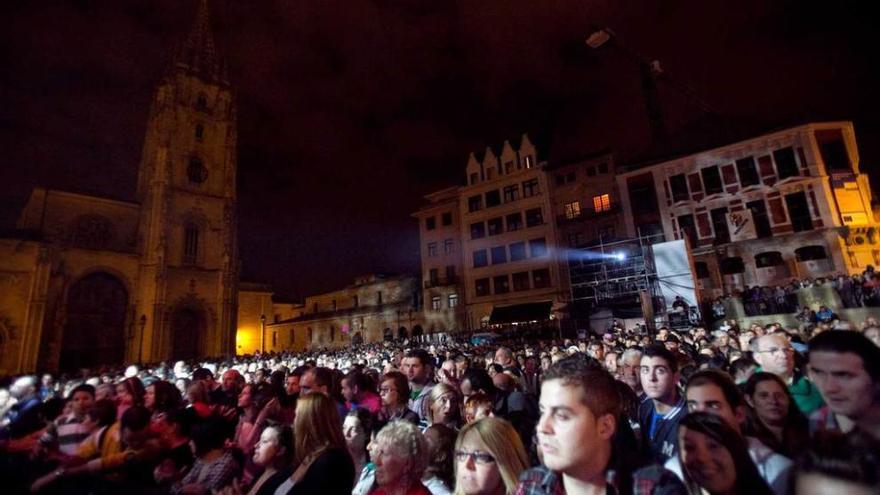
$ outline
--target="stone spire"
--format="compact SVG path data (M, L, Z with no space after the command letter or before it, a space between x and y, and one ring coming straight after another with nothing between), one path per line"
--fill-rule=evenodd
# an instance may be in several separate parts
M226 64L217 53L212 34L207 0L200 0L198 10L194 24L186 39L178 46L168 72L183 71L197 75L207 82L228 84L228 77Z

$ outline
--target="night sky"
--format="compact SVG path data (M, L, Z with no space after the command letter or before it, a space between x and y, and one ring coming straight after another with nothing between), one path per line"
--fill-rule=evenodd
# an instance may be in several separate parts
M661 81L660 94L674 145L661 151L701 146L707 121L735 133L754 133L811 120L847 119L855 122L863 170L875 170L880 154L880 66L870 2L611 0L606 1L492 0L212 0L211 9L216 43L226 58L238 96L240 243L244 280L270 283L280 295L299 297L345 286L357 275L373 272L419 272L418 226L410 214L420 206L423 194L462 182L467 155L527 132L543 145L542 156L560 163L610 146L626 161L662 152L651 144L636 65L614 46L592 51L582 42L593 26L610 26L628 47L661 62L669 78L693 88L718 114L708 119L688 97ZM133 198L150 97L170 58L171 49L190 30L197 0L143 0L65 1L5 0L0 5L0 220L8 228L34 185Z

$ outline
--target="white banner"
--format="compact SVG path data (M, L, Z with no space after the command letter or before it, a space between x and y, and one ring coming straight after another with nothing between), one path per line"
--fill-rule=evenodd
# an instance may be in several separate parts
M731 242L735 242L744 240L753 239L757 237L755 226L751 210L746 209L727 213L727 219Z

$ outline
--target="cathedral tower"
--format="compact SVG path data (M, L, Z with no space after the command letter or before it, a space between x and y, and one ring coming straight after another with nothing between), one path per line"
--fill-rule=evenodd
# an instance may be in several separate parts
M155 91L149 115L138 179L137 198L141 206L139 233L140 264L136 300L138 320L134 343L129 347L128 359L141 362L209 356L234 352L238 259L236 224L236 119L235 98L229 83L225 65L217 53L212 36L207 1L201 0L193 28L176 50L165 75Z

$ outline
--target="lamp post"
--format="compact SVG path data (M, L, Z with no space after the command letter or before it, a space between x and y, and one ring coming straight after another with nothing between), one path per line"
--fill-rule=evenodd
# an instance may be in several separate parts
M657 86L657 82L662 78L665 83L672 87L698 106L704 113L714 115L718 113L699 96L694 89L687 85L674 80L662 69L659 61L650 59L622 43L619 37L610 28L597 28L584 41L591 48L596 50L611 43L638 65L645 104L653 139L660 142L667 137L667 133Z
M261 339L260 344L261 354L265 353L265 328L266 318L265 314L261 314L260 318L261 326Z
M140 332L139 341L139 346L138 359L139 363L143 364L143 354L142 356L145 330L147 319L146 315L142 314L139 319Z

